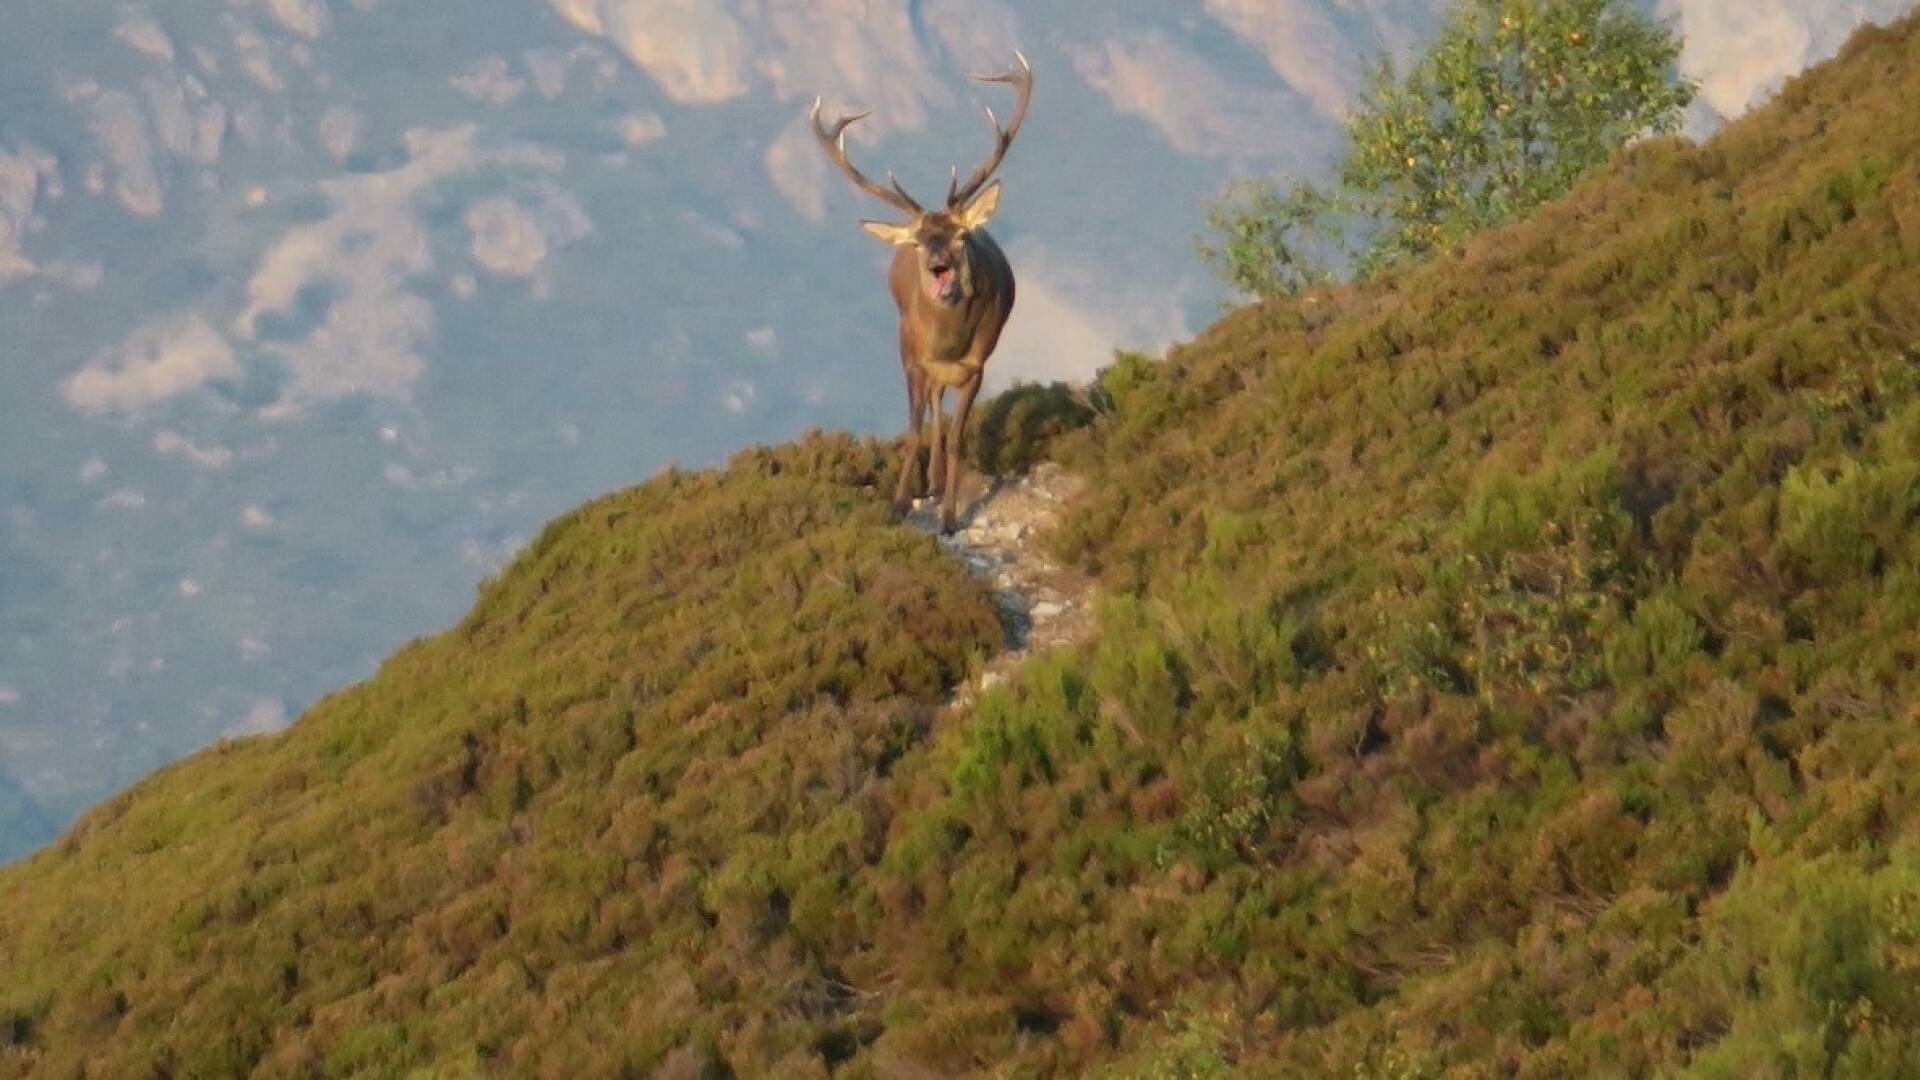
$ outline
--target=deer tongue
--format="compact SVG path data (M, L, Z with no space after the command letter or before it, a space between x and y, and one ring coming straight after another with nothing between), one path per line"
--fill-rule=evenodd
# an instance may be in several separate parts
M946 302L951 296L954 290L954 270L950 268L943 268L932 272L932 279L928 289L930 298L938 302Z

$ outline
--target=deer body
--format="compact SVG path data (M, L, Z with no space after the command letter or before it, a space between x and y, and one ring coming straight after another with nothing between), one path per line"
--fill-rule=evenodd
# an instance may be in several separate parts
M1016 286L1012 268L1003 252L988 234L980 230L970 235L975 276L971 284L972 298L954 309L932 302L919 288L919 261L912 251L897 252L889 268L889 289L901 314L902 360L910 369L916 365L934 375L936 383L956 388L983 367L1012 311Z
M942 494L941 525L946 532L955 528L958 480L966 430L987 362L1012 311L1015 298L1015 279L1008 260L984 229L969 233L971 279L962 285L968 297L956 306L946 306L930 298L921 286L920 258L905 247L897 253L890 268L889 286L900 312L900 349L909 402L909 442L893 500L897 510L904 512L922 476L920 461L925 420L930 405L934 429L925 476L929 486ZM956 397L950 428L946 425L943 397L950 388Z
M891 190L869 180L846 160L844 130L864 114L843 118L830 128L822 126L818 101L810 118L826 153L858 187L913 217L904 225L864 221L866 232L897 248L889 270L889 288L900 314L899 341L909 407L908 442L892 503L903 513L924 482L942 494L941 528L949 533L956 526L958 485L966 426L987 365L1014 307L1016 285L1007 257L983 227L998 208L1002 185L989 182L1024 120L1032 89L1031 69L1022 55L1018 72L979 79L1015 85L1020 97L1012 123L1004 130L988 109L996 140L993 156L962 185L956 171L944 209L927 211L890 178ZM955 397L950 426L943 400L950 389ZM929 411L933 422L931 446L924 445L924 429ZM928 450L924 474L920 461Z

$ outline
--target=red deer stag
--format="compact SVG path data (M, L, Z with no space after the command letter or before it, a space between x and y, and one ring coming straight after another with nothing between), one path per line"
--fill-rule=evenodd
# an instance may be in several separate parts
M984 228L1000 204L1001 182L992 179L1023 124L1032 95L1032 70L1025 56L1017 53L1019 68L1002 75L974 76L978 81L1011 84L1019 95L1011 121L1004 129L990 107L986 111L996 141L990 158L962 183L955 168L944 209L929 212L911 197L890 172L887 187L870 180L850 163L845 152L845 130L868 113L846 116L828 127L821 123L821 103L816 100L809 119L829 158L857 187L911 217L905 225L865 220L864 230L897 248L889 273L889 288L900 312L899 339L909 404L909 441L892 502L902 514L920 489L923 426L930 405L934 431L924 479L929 487L942 493L941 526L943 533L955 529L958 482L965 431L986 366L1015 304L1015 278L1006 256ZM951 423L944 416L943 399L948 388L956 394Z

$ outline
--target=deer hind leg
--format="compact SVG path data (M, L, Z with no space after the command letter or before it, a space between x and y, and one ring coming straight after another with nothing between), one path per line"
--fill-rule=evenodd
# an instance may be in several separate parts
M910 507L912 499L924 490L922 486L923 473L921 468L922 434L926 409L926 381L909 375L907 385L909 412L909 426L907 446L903 455L893 499L893 507L896 512L904 514Z
M955 389L955 412L947 431L944 445L936 441L936 454L945 453L945 470L941 519L942 532L951 533L956 527L958 493L965 437L972 406L981 384L980 374L976 373L973 378Z
M928 464L928 480L930 493L937 495L944 489L945 479L944 444L950 436L944 408L945 387L929 379L929 396L931 404L933 431Z

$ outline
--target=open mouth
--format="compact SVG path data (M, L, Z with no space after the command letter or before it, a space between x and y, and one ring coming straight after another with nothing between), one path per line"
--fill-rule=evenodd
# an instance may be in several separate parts
M930 290L933 299L944 302L951 299L955 291L955 272L951 266L936 266L930 268L931 283Z

